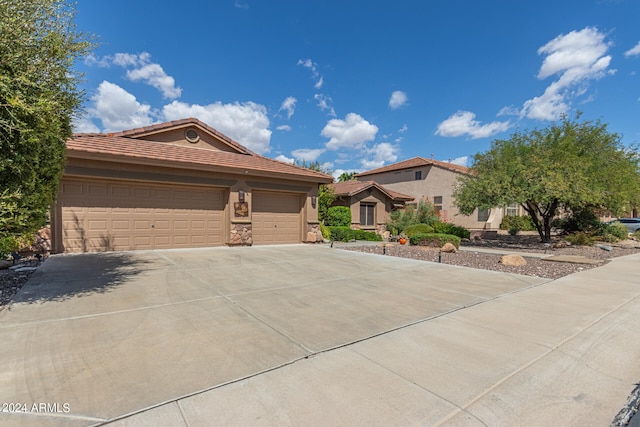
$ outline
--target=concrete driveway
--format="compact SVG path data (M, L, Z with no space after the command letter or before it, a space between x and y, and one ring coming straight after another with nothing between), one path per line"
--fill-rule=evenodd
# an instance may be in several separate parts
M640 340L636 339L640 324L640 256L621 258L607 265L555 281L339 250L323 246L294 245L273 247L230 248L51 256L20 292L11 308L0 313L0 402L6 402L0 417L0 425L92 425L113 421L114 425L196 426L201 425L606 425L611 421L640 377Z

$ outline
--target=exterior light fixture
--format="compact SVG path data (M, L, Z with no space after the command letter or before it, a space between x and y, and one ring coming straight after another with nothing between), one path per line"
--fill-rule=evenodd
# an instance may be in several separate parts
M317 196L312 196L311 199L312 208L314 208L315 209L317 205Z
M245 200L245 192L243 190L239 190L238 193L239 200L242 204Z

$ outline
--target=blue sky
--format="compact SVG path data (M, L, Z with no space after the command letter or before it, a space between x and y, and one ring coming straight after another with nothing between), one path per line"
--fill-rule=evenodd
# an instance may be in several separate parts
M610 131L622 133L624 145L640 142L640 0L541 0L534 2L506 0L381 1L311 0L122 1L78 0L76 22L80 31L98 35L100 46L78 68L85 73L86 113L75 125L76 132L105 132L129 129L194 116L260 154L284 161L318 161L338 174L344 171L363 171L420 155L470 166L471 155L488 149L492 140L508 138L514 131L545 127L562 115L583 111L583 119L599 119L608 124Z

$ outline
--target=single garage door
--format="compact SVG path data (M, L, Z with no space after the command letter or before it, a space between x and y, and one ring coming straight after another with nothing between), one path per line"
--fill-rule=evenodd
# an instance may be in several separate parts
M61 192L58 202L61 209L62 235L65 252L183 248L223 245L223 224L226 190L207 187L161 184L151 184L124 181L78 180L62 180Z
M252 214L252 236L254 244L274 244L299 243L303 240L301 238L302 218L301 214L302 208L302 196L298 194L260 191L255 191L252 196L253 205Z

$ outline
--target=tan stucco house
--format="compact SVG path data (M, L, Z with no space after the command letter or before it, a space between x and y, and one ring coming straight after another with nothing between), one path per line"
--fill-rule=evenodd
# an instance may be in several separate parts
M81 252L94 251L208 247L212 246L293 243L321 240L318 221L317 200L318 185L333 182L331 176L257 155L235 141L196 119L185 119L126 131L104 134L76 134L67 143L67 160L57 200L51 211L52 252Z
M424 199L432 203L439 212L443 220L469 229L482 232L498 230L502 219L504 209L477 210L470 216L463 216L454 205L453 193L458 177L469 173L466 167L449 163L421 157L416 157L355 175L358 180L372 180L390 190L408 195L414 198L416 202Z
M396 192L386 188L374 181L360 181L354 180L329 184L335 194L336 198L331 206L346 206L351 208L351 228L372 231L382 234L385 230L385 225L389 221L391 212L396 209L404 207L406 202L411 202L414 198L411 196Z

